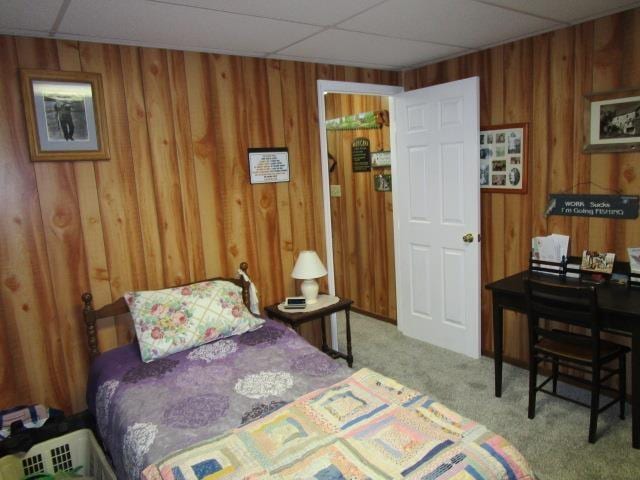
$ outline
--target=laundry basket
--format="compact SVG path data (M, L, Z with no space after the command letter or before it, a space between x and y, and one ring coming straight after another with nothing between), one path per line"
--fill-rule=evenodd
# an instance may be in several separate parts
M53 474L59 471L75 470L80 467L77 474L99 480L116 480L116 477L104 454L100 448L92 433L89 429L81 429L35 445L22 457L11 456L0 459L0 480L19 480L26 476L41 473Z

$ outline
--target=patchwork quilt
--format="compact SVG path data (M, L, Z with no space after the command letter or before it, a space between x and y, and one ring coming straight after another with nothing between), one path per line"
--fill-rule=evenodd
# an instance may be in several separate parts
M131 344L103 353L92 364L87 399L90 411L95 415L100 436L111 458L119 480L138 480L142 469L172 453L218 436L267 414L309 392L335 384L353 373L343 362L331 359L281 323L268 319L258 330L227 338L147 363L142 362L138 346Z
M203 442L171 455L145 469L142 476L144 480L247 479L275 478L284 479L394 479L399 478L442 479L496 479L523 480L535 478L529 465L514 446L482 425L462 417L441 404L388 378L367 369L362 369L347 379L304 395L279 410L210 441Z

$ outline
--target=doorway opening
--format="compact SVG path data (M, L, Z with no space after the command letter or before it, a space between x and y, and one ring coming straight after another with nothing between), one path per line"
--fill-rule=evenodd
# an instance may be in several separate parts
M332 208L330 179L329 144L325 127L327 108L326 96L334 104L352 103L332 94L346 94L387 96L390 116L390 159L394 216L392 226L397 325L402 334L476 358L480 355L480 249L475 237L479 238L480 210L479 167L479 77L465 79L407 92L398 87L342 82L318 81L318 104L322 157L323 192L329 292L336 295L336 262L332 216L337 208L349 209L348 203ZM346 255L349 280L355 284L363 304L371 306L371 296L362 296L361 278L368 275L356 261L361 257L371 265L374 254L359 230L347 220L339 226L353 229L355 233ZM372 177L361 175L368 167L363 151L371 147L369 138L353 138L346 152L352 166L342 165L343 178L351 175L353 185L370 182ZM360 221L371 209L371 193L355 200L352 210ZM332 346L337 347L337 324L332 317ZM339 111L345 124L353 120L349 115L364 113ZM351 248L356 241L360 250ZM361 176L362 180L353 180L353 176Z
M397 307L395 292L394 238L391 165L376 167L368 165L362 154L365 150L369 151L368 161L377 159L384 164L390 157L391 126L389 120L390 96L403 91L402 87L346 82L318 81L318 104L321 145L326 252L329 293L354 299L353 309L395 324ZM333 348L337 348L337 332L336 317L331 317L331 341ZM327 120L331 120L332 127L325 129Z
M396 324L396 311L392 185L390 157L391 145L389 114L389 97L383 96L336 93L325 94L326 129L329 164L330 202L335 290L338 296L349 298L354 301L352 308L360 313Z

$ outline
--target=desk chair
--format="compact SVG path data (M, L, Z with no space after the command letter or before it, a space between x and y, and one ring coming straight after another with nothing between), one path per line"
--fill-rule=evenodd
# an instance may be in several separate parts
M540 391L590 408L589 442L595 444L598 414L619 401L620 410L619 417L624 420L625 410L625 393L626 371L625 354L631 350L627 347L600 339L600 320L598 311L596 290L594 286L552 284L532 279L525 279L525 290L527 294L529 337L529 394L528 417L532 420L535 416L536 392ZM570 379L588 387L591 392L591 401L588 405L557 393L557 378ZM541 318L588 329L586 335L552 329L540 322ZM551 360L553 374L537 386L538 363ZM600 408L600 390L608 390L619 394L611 402ZM558 371L560 366L569 367L589 374L590 380ZM604 382L618 374L618 390L608 387ZM617 359L617 368L611 368L606 365ZM552 380L552 391L543 389Z

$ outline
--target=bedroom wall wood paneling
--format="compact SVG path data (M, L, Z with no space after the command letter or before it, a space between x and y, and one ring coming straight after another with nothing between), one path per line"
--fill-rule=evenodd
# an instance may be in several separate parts
M354 138L363 137L369 139L371 152L390 149L390 126L384 126L380 129L327 131L328 150L336 160L337 164L330 176L330 184L341 186L341 197L331 197L331 211L336 293L354 300L354 308L396 322L395 273L393 234L393 209L391 192L376 192L374 188L374 176L380 173L390 173L390 169L372 169L368 172L352 172L351 145ZM326 118L330 119L371 111L388 110L388 97L340 94L327 94L325 98Z
M619 260L627 261L627 247L640 245L640 220L616 220L558 216L544 217L548 193L557 192L638 194L640 190L640 153L586 155L582 151L583 95L590 92L637 86L640 75L640 8L626 12L442 62L404 73L404 89L414 89L476 75L481 77L481 125L519 122L530 122L529 192L524 195L491 193L482 195L482 285L526 268L531 236L555 233L571 235L570 254L579 255L587 248L615 252ZM511 312L505 318L505 356L517 363L527 362L526 328L524 319ZM482 291L482 346L484 352L492 353L491 300L489 293Z
M248 260L252 277L260 289L262 306L296 293L290 275L296 255L302 249L324 250L321 176L315 83L318 78L399 84L399 74L324 65L68 41L0 36L0 203L0 391L0 409L20 403L41 403L71 411L83 410L88 357L81 315L80 292L92 291L96 305L106 304L132 289L151 289L208 277L234 275L241 261ZM104 85L111 154L110 161L37 163L30 162L19 84L19 68L101 72ZM248 183L247 147L289 146L292 182L253 186ZM108 348L129 341L130 331L115 321L99 327L100 344ZM313 343L318 341L318 326L308 326L302 331Z

